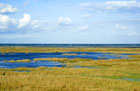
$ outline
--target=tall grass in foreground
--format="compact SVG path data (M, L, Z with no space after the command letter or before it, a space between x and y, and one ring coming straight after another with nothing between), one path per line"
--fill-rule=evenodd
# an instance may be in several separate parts
M37 68L35 69L28 69L32 71L30 72L12 72L13 69L4 71L4 68L1 72L0 70L0 90L3 91L46 91L79 91L77 90L84 91L96 90L103 91L127 91L140 90L140 82L135 81L119 80L110 77L126 77L126 78L131 75L134 75L130 72L128 73L123 70L119 69L118 71L116 68L98 69L88 69L82 68L78 69L70 68L45 68ZM29 68L25 68L26 70ZM19 67L18 70L20 69Z

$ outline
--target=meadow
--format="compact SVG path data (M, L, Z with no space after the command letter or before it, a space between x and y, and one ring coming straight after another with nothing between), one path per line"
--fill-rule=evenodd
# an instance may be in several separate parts
M68 66L59 68L60 67L54 67L50 68L46 67L30 68L24 67L11 69L1 68L0 71L0 91L140 91L140 55L128 55L129 59L112 59L106 60L102 59L96 60L88 59L76 58L72 59L62 58L37 58L33 60L36 61L47 60L64 63ZM140 48L61 48L29 47L0 47L0 51L4 56L4 53L15 52L23 52L28 53L37 52L41 52L45 53L50 52L97 52L118 53L140 54ZM14 62L21 62L26 61L24 62L28 62L31 60L26 59L24 60L14 60ZM76 65L81 66L81 68L75 68ZM68 55L70 54L65 54Z

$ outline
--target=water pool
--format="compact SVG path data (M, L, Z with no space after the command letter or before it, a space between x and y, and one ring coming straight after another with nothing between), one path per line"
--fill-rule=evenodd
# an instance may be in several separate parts
M97 60L100 59L108 60L109 59L115 59L128 58L128 55L132 55L130 54L123 54L107 53L91 52L59 52L55 53L6 53L4 54L0 53L0 68L10 68L25 67L35 67L33 68L42 66L47 67L61 67L66 66L63 63L50 61L40 61L34 62L33 59L38 58L70 58L68 59L77 58L85 58ZM3 60L21 60L23 59L29 59L32 61L30 62L18 62L20 63L14 62L15 63L7 62L3 62ZM63 55L65 54L77 54L75 55Z

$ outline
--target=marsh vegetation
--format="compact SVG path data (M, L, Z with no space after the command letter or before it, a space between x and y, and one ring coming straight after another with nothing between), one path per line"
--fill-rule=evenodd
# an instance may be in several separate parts
M114 53L126 53L137 54L139 53L140 55L140 48L93 48L95 47L91 48L57 48L43 47L0 47L0 51L2 54L11 52L15 52L16 54L16 52L20 53L18 52L25 53L42 53L55 52L53 53L60 52L99 52Z
M63 53L65 54L61 54L64 55L79 55L75 53Z
M3 60L3 62L14 62L12 63L17 62L31 62L31 60L29 59L24 59L22 60Z
M33 60L36 61L43 61L48 60L58 62L62 62L68 65L69 66L63 67L51 67L53 68L43 67L31 68L23 67L11 69L7 69L1 68L0 71L0 90L3 91L55 91L91 91L139 91L140 89L140 55L128 55L129 59L113 59L105 60L102 58L97 60L89 59L76 58L72 59L62 58L37 58ZM110 52L108 49L104 49L104 51L100 51L103 49L98 48L94 51L108 52L119 53L131 53L135 54L136 53L140 53L140 49L130 48L125 49L117 48L119 49L115 48L114 49L110 48ZM14 51L11 51L11 47L10 49L5 49L1 51L3 52L23 52L24 48L21 50L22 48L17 49L15 48L12 49ZM98 67L96 68L72 68L76 65L77 65L85 67ZM38 50L40 53L39 49L29 48L28 52L34 52ZM55 48L59 53L59 51L57 50L64 51L69 51L66 49L67 50L62 50ZM78 51L81 51L88 49L86 48L81 48L83 49ZM48 49L49 48L46 48L46 53ZM16 71L22 71L20 72L14 72ZM49 51L53 51L54 49L50 50ZM45 50L40 50L43 52L44 51ZM75 49L73 50L77 50L79 49ZM92 48L90 49L93 51Z

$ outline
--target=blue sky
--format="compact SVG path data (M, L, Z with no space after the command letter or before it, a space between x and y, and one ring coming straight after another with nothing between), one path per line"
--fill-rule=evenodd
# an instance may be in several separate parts
M100 44L105 44L103 43L109 44L113 43L118 44L125 44L140 43L140 32L139 28L140 24L140 1L138 0L0 0L0 43L80 43L85 44L83 43Z

